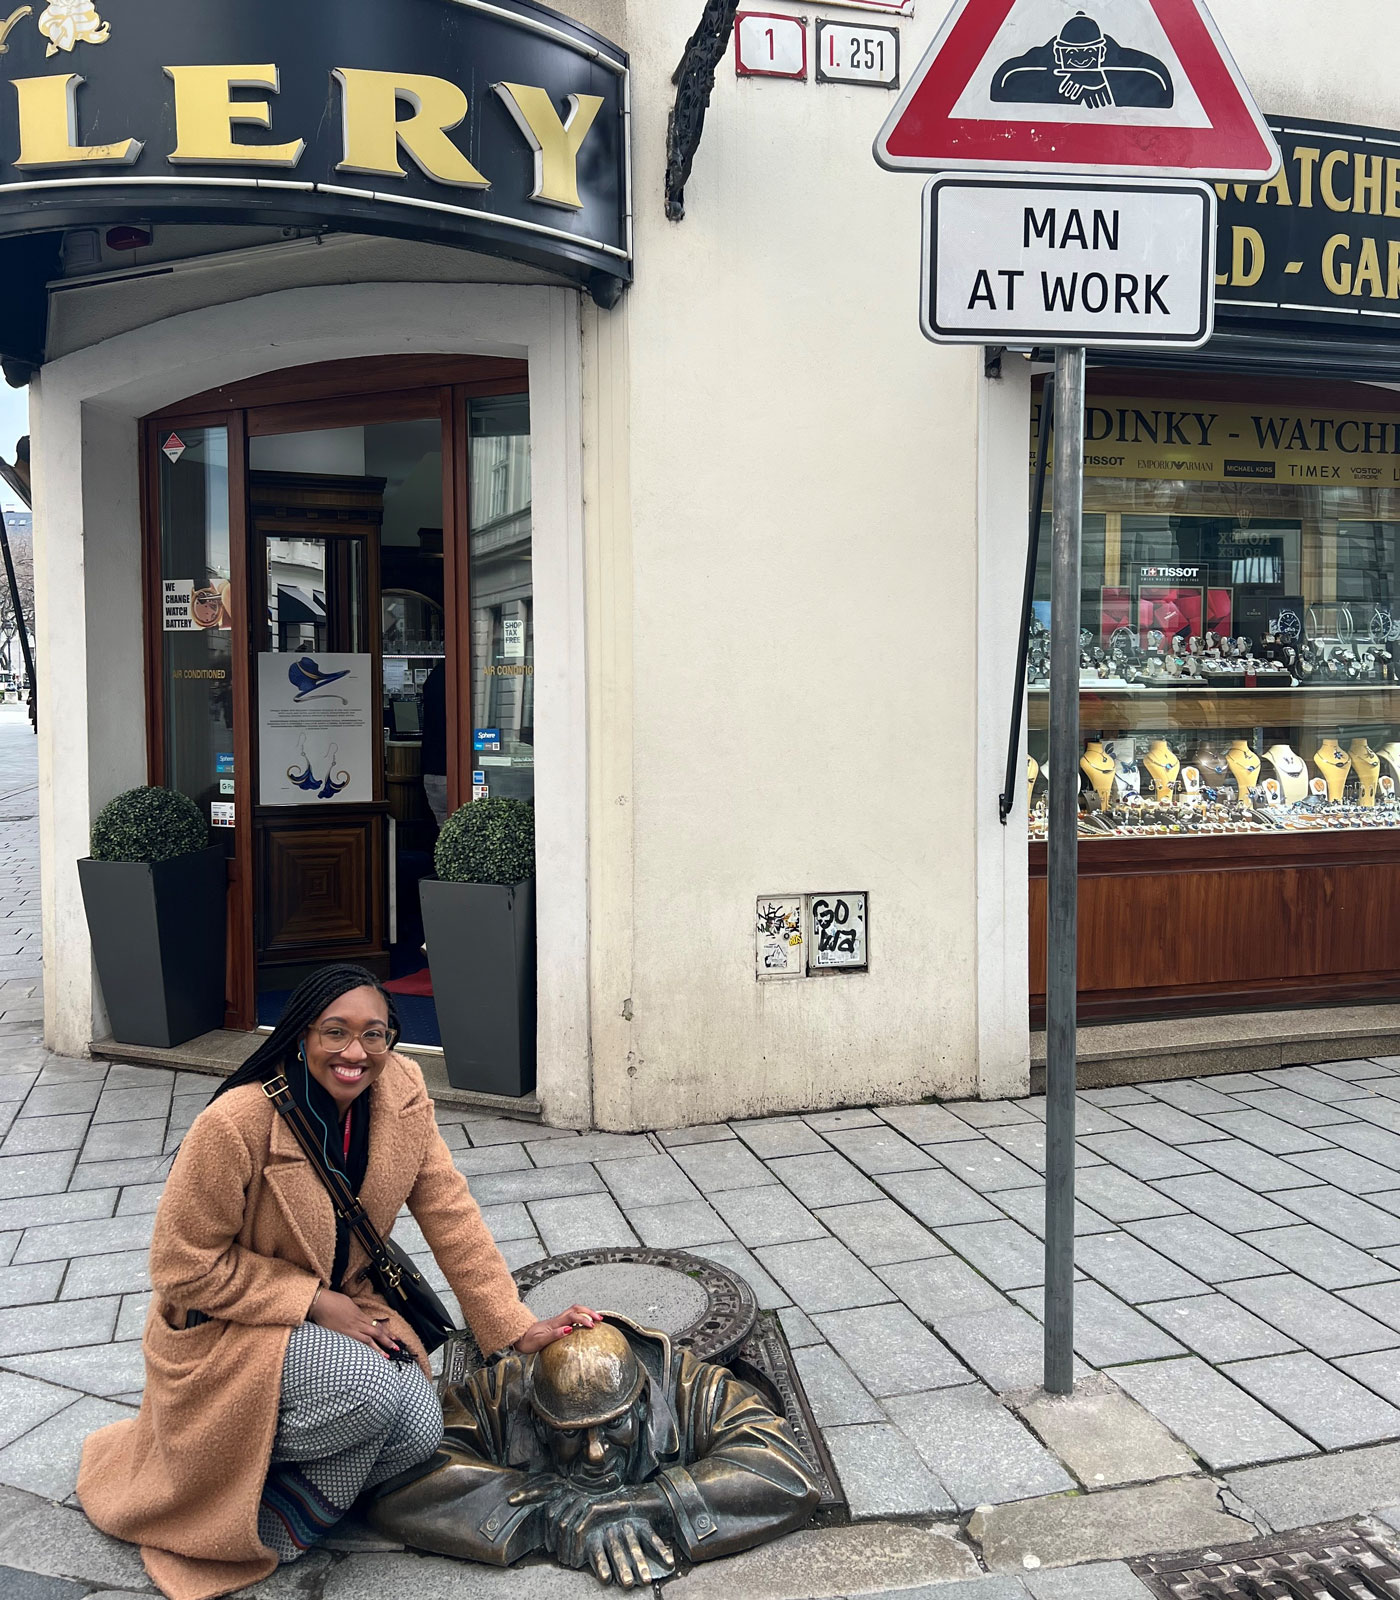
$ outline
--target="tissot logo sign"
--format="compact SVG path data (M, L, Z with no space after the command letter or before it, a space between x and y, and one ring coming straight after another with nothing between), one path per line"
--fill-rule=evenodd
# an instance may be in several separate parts
M0 235L130 216L143 219L324 223L349 230L399 233L561 265L579 278L598 271L617 281L630 277L626 57L603 38L524 0L228 0L40 0L3 20L0 103Z

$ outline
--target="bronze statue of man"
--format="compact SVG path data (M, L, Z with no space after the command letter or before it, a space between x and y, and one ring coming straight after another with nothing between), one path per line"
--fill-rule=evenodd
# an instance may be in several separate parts
M527 1358L514 1354L479 1370L444 1396L446 1433L442 1449L415 1478L388 1483L369 1514L379 1530L423 1550L505 1566L534 1550L628 1588L672 1575L679 1553L692 1562L729 1555L802 1525L818 1503L819 1490L786 1422L754 1390L723 1367L699 1360L661 1334L612 1313L602 1324L575 1332Z

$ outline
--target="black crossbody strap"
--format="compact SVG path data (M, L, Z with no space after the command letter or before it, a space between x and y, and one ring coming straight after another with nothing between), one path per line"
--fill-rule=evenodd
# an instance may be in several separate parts
M372 1264L388 1286L404 1300L408 1298L401 1279L408 1277L417 1283L419 1276L412 1268L401 1263L388 1248L343 1175L327 1164L322 1150L291 1093L285 1074L279 1073L263 1083L263 1092L281 1116L329 1193L338 1216L346 1221L366 1251Z

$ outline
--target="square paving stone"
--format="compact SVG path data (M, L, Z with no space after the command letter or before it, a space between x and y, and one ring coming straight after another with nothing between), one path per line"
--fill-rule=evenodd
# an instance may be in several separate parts
M1300 1129L1258 1110L1242 1109L1234 1112L1208 1114L1206 1120L1213 1126L1230 1135L1255 1145L1266 1152L1280 1156L1327 1148L1328 1140L1316 1134Z
M899 1107L883 1107L880 1112L880 1117L914 1143L922 1145L976 1138L977 1132L941 1105L919 1104Z
M509 1118L482 1118L468 1120L463 1123L474 1146L479 1147L497 1143L526 1142L530 1143L547 1139L568 1142L576 1141L579 1136L574 1130L553 1128L537 1123Z
M1336 1063L1317 1067L1296 1066L1269 1071L1260 1075L1272 1083L1319 1101L1340 1098L1356 1098L1359 1093L1337 1068L1359 1065L1355 1063Z
M141 1338L151 1299L151 1294L129 1294L123 1296L114 1334L115 1341L124 1341Z
M108 1086L99 1099L93 1115L93 1124L163 1118L169 1115L172 1097L170 1087L114 1088Z
M872 1267L948 1254L947 1247L891 1200L882 1199L826 1208L814 1213L816 1219L845 1243L857 1257Z
M470 1188L479 1205L485 1205L562 1198L602 1193L605 1187L595 1168L587 1163L568 1166L481 1174L471 1179Z
M1400 1476L1400 1445L1379 1445L1308 1460L1251 1469L1229 1475L1228 1487L1275 1529L1283 1530L1342 1520L1393 1501Z
M1000 1221L945 1227L939 1230L940 1237L1000 1289L1009 1289L1030 1286L1044 1281L1044 1243L1014 1222Z
M1168 1144L1193 1144L1226 1136L1212 1126L1173 1106L1159 1105L1121 1107L1117 1114L1124 1122Z
M169 1175L170 1157L178 1143L178 1138L170 1142L166 1153L145 1157L138 1157L104 1161L82 1161L74 1170L70 1183L70 1189L122 1187L162 1181Z
M1394 1329L1400 1329L1400 1283L1390 1282L1339 1291L1340 1298L1348 1302L1363 1312Z
M756 1250L759 1260L799 1307L810 1314L886 1302L893 1298L891 1291L838 1240L826 1239L781 1244Z
M794 1306L789 1305L779 1309L778 1314L781 1325L790 1347L794 1350L808 1345L825 1343L815 1326L803 1311Z
M939 1335L979 1377L998 1393L1037 1388L1043 1379L1043 1332L1040 1324L1019 1306L1007 1305L1000 1309L947 1317L938 1324ZM1085 1374L1081 1362L1074 1362L1075 1379Z
M949 1317L1007 1308L1009 1302L984 1278L956 1256L949 1255L938 1258L878 1267L878 1274L920 1320L937 1328Z
M524 1204L514 1203L482 1208L481 1215L496 1242L535 1236L534 1225ZM411 1219L401 1217L395 1224L395 1233Z
M1400 1406L1400 1350L1393 1349L1340 1358L1333 1362L1335 1366L1382 1397L1393 1405Z
M945 1225L1001 1220L1002 1214L995 1205L945 1170L884 1174L879 1178L880 1187L922 1222L935 1229Z
M979 1101L950 1102L948 1109L975 1128L981 1129L1031 1121L1028 1113L1009 1102L1001 1100Z
M913 1516L953 1512L955 1508L950 1495L926 1467L902 1432L887 1423L825 1430L825 1439L847 1500L852 1519L886 1516Z
M73 1113L91 1113L95 1108L103 1090L102 1081L83 1081L79 1082L35 1086L25 1100L20 1117Z
M1017 1408L1023 1418L1089 1490L1196 1473L1199 1464L1157 1419L1119 1388L1107 1375L1094 1375L1068 1395L1037 1393Z
M960 1510L969 1511L982 1504L998 1503L1069 1491L1077 1487L1054 1456L980 1383L888 1399L885 1405L891 1419L913 1444L928 1467L951 1494Z
M1077 1171L1075 1187L1078 1199L1112 1222L1119 1223L1166 1215L1180 1214L1182 1208L1175 1200L1111 1165L1105 1165Z
M1276 1271L1276 1262L1201 1217L1189 1216L1149 1220L1125 1225L1125 1231L1210 1283L1271 1274Z
M1290 1090L1278 1087L1268 1087L1241 1094L1237 1097L1242 1106L1262 1111L1302 1129L1318 1129L1352 1121L1350 1113L1338 1106L1326 1104Z
M82 1159L86 1162L108 1161L162 1154L166 1132L164 1119L102 1124L92 1126L83 1146Z
M925 1169L935 1167L934 1158L886 1125L831 1133L831 1143L850 1161L863 1172L869 1174Z
M536 1237L526 1240L505 1241L499 1247L501 1254L509 1270L513 1273L546 1257L549 1253ZM450 1308L454 1302L439 1289L445 1304ZM460 1323L463 1319L459 1316L456 1320Z
M154 1227L154 1215L139 1215L50 1224L27 1229L14 1258L16 1263L71 1258L130 1250L141 1250L149 1247Z
M1144 1304L1139 1309L1211 1364L1290 1352L1298 1349L1295 1342L1224 1295L1216 1294Z
M108 1398L142 1389L145 1382L144 1358L140 1338L120 1342L3 1358L5 1366L30 1377L71 1389Z
M1077 1241L1076 1254L1079 1267L1122 1299L1132 1304L1169 1297L1175 1298L1208 1292L1204 1282L1127 1233L1089 1235Z
M1125 1363L1159 1359L1186 1354L1184 1347L1162 1329L1095 1283L1089 1280L1075 1285L1074 1347L1076 1354L1097 1369ZM1043 1288L1017 1290L1011 1297L1043 1323Z
M733 1124L733 1132L761 1159L772 1159L778 1157L826 1153L832 1148L823 1137L798 1117L768 1120L764 1119Z
M145 1249L80 1258L70 1262L62 1291L62 1300L84 1299L111 1294L141 1293L149 1290L149 1254ZM49 1267L56 1263L44 1263Z
M27 1096L38 1076L37 1070L25 1070L11 1073L7 1072L0 1075L0 1103L22 1102Z
M1310 1352L1233 1363L1221 1369L1225 1374L1326 1450L1335 1450L1400 1437L1400 1411Z
M842 1156L833 1151L823 1154L780 1158L767 1163L771 1172L806 1205L816 1207L878 1199L881 1191Z
M1045 1166L1046 1133L1044 1124L1038 1120L1025 1123L987 1129L986 1138L1039 1174L1043 1174ZM1078 1171L1088 1167L1105 1165L1103 1158L1092 1153L1081 1144L1075 1143L1075 1164Z
M0 1266L8 1266L21 1237L19 1230L0 1233Z
M571 1140L551 1141L530 1141L529 1155L537 1167L545 1168L572 1163L601 1161L631 1157L643 1157L657 1153L656 1148L645 1135L627 1135L595 1132L584 1134Z
M1026 1574L1023 1581L1034 1600L1151 1600L1152 1593L1124 1562L1105 1562Z
M561 1254L576 1250L615 1246L632 1246L638 1241L611 1196L594 1194L547 1199L529 1202L529 1209L542 1240L551 1254Z
M1347 1109L1354 1117L1372 1125L1385 1128L1391 1131L1400 1131L1400 1104L1392 1097L1373 1096L1363 1101L1352 1101L1347 1103Z
M1039 1239L1043 1240L1045 1231L1045 1195L1044 1186L997 1191L993 1198L998 1207ZM1076 1235L1115 1231L1116 1224L1099 1215L1081 1201L1076 1201L1074 1209L1074 1231Z
M534 1170L522 1144L500 1144L481 1147L452 1148L453 1165L470 1180L481 1174L528 1169Z
M669 1155L652 1154L627 1159L598 1161L597 1169L620 1206L656 1206L682 1202L699 1202L702 1197L691 1181Z
M825 1237L825 1229L812 1213L787 1190L779 1185L768 1185L715 1192L710 1195L710 1202L741 1241L750 1246L777 1244Z
M1298 1343L1327 1358L1400 1346L1400 1333L1293 1273L1274 1277L1244 1280L1223 1286L1223 1293Z
M804 1120L812 1127L822 1133L876 1125L882 1119L869 1107L843 1108L804 1114Z
M765 1310L776 1310L790 1307L790 1297L760 1265L747 1249L737 1241L730 1239L695 1247L693 1253L728 1268L745 1280L753 1291L759 1308Z
M118 1200L119 1188L113 1187L103 1190L71 1191L64 1193L0 1201L0 1229L17 1230L43 1224L111 1218Z
M0 1371L0 1449L79 1399L78 1391L59 1387L9 1371Z
M60 1193L66 1188L76 1160L76 1154L72 1150L32 1155L0 1156L0 1199Z
M1353 1245L1367 1250L1400 1245L1400 1218L1372 1203L1328 1185L1318 1185L1280 1193L1279 1200L1289 1211Z
M1394 1269L1309 1223L1242 1235L1243 1239L1286 1267L1326 1289L1352 1288L1388 1280L1396 1275Z
M1287 1201L1274 1202L1218 1173L1211 1172L1197 1175L1160 1181L1157 1187L1172 1198L1225 1231L1232 1233L1290 1224L1294 1217L1282 1207ZM1317 1191L1311 1190L1297 1191L1304 1194Z
M905 1306L893 1303L814 1315L815 1324L870 1392L878 1398L911 1393L969 1382L969 1373Z
M1390 1168L1400 1176L1400 1134L1367 1121L1360 1122L1350 1121L1344 1126L1329 1128L1326 1135L1335 1144Z
M731 1232L714 1210L703 1200L678 1202L650 1207L633 1206L626 1209L625 1218L647 1247L668 1249L687 1249L716 1243L732 1238Z
M0 1268L0 1307L13 1307L50 1301L57 1298L67 1265L63 1260Z
M79 1150L86 1136L89 1118L85 1113L22 1119L13 1125L0 1147L0 1156L6 1156Z
M1314 1445L1221 1374L1194 1356L1177 1360L1114 1368L1113 1379L1198 1455L1213 1472L1246 1464L1315 1453Z
M1201 1164L1177 1148L1162 1142L1145 1133L1136 1130L1128 1132L1085 1136L1082 1142L1094 1153L1139 1178L1150 1180L1183 1175L1202 1171Z
M131 1408L86 1395L0 1450L0 1481L52 1500L62 1500L75 1490L82 1448L88 1434L101 1426L136 1415Z
M1254 1192L1269 1192L1306 1186L1320 1181L1316 1176L1289 1162L1280 1159L1240 1139L1231 1139L1186 1147L1204 1164Z
M173 1089L175 1074L172 1070L136 1064L114 1063L108 1067L105 1080L106 1088L113 1089L158 1087Z
M1155 1081L1141 1085L1142 1089L1155 1100L1163 1102L1191 1115L1198 1116L1205 1112L1239 1109L1232 1097L1197 1079Z
M861 1384L844 1361L825 1342L793 1350L793 1357L816 1422L822 1428L863 1423L884 1423L887 1419L883 1409Z
M122 1190L117 1204L116 1215L149 1214L155 1212L164 1189L164 1184L155 1183L143 1185L131 1185Z
M1100 1089L1081 1090L1078 1097L1095 1105L1107 1107L1145 1103L1152 1097L1140 1089L1129 1084Z
M1011 1155L999 1145L988 1139L954 1143L934 1148L933 1153L938 1162L975 1190L986 1193L1010 1188L1041 1185L1042 1181L1040 1174Z
M734 1139L672 1148L672 1154L691 1179L708 1198L718 1191L770 1184L776 1181L773 1173L740 1142Z

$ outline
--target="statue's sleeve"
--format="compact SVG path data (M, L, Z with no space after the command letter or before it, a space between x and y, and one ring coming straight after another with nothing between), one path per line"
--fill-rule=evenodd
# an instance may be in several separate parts
M539 1507L509 1505L509 1496L528 1482L528 1473L506 1465L506 1436L509 1406L522 1404L521 1366L519 1359L511 1357L473 1374L466 1382L448 1391L444 1398L445 1437L429 1471L410 1482L393 1484L374 1502L369 1519L381 1531L417 1549L504 1566L543 1545Z
M656 1479L670 1504L677 1539L689 1560L698 1561L728 1555L791 1530L805 1522L817 1505L820 1490L785 1420L777 1416L753 1388L716 1365L697 1361L682 1351L676 1389L677 1412L684 1436L686 1465L665 1468Z

